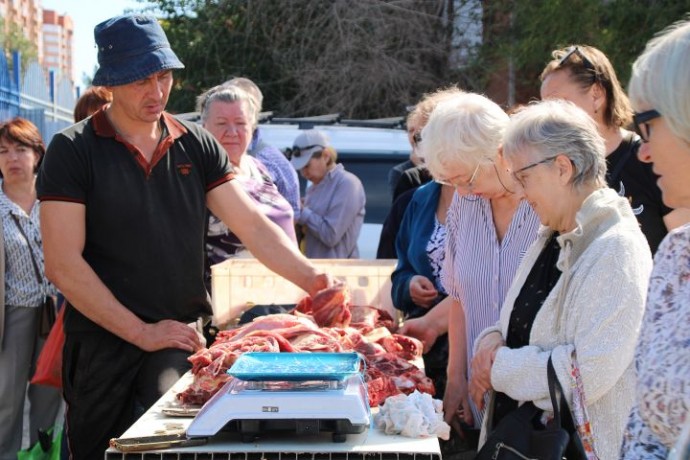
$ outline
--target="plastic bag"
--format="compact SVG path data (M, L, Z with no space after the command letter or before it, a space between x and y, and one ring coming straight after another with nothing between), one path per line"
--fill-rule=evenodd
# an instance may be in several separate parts
M54 429L51 428L47 431L43 431L39 430L39 441L37 442L31 447L25 450L22 450L17 453L17 460L60 460L61 454L62 428L58 429L55 436L53 436Z
M53 386L58 388L62 388L62 353L65 341L63 322L64 314L66 309L64 305L60 310L56 319L55 323L51 329L37 360L35 374L29 383Z

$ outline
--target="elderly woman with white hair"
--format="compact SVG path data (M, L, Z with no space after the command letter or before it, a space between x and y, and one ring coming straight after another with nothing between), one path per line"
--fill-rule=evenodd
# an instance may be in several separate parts
M224 147L235 172L235 178L255 204L269 220L280 227L297 246L292 207L279 192L264 164L259 160L247 154L258 119L258 108L252 96L237 86L219 85L208 90L198 97L197 104L202 124L220 143ZM210 265L219 263L245 249L244 244L215 216L210 214L206 241L207 265L205 271L205 280L210 291Z
M525 255L503 304L498 323L482 332L477 342L469 393L478 405L482 405L486 391L493 390L489 423L495 425L523 402L530 401L545 411L552 411L547 378L547 363L551 360L566 400L576 412L589 413L593 438L583 437L583 443L593 449L601 460L617 458L628 411L633 402L635 377L632 358L643 313L647 282L651 267L651 252L628 201L606 186L605 145L595 123L585 112L569 102L552 100L531 105L513 115L504 137L503 154L512 172L516 193L532 205L542 224L538 238ZM581 376L579 387L573 375ZM583 407L572 402L584 401Z
M685 424L690 424L690 285L690 224L668 233L655 255L654 267L650 280L645 314L635 355L638 378L635 404L631 412L622 449L622 459L666 459L670 449L677 441ZM639 155L641 160L653 164L664 203L670 207L690 207L690 92L688 86L690 79L690 20L676 24L649 42L644 52L634 63L629 92L636 113L634 119L636 130L643 140ZM688 459L688 439L679 442L686 447L676 454L676 458ZM690 435L690 430L685 429L686 436Z
M445 418L457 431L478 430L482 413L470 404L467 390L468 367L472 357L472 344L480 332L497 321L500 307L523 254L537 236L538 220L532 208L508 187L511 180L498 148L510 117L496 104L479 94L466 93L456 95L439 103L432 113L428 123L422 132L421 152L430 171L439 183L450 185L457 190L446 217L446 251L441 280L449 296L422 317L406 321L402 333L409 333L423 340L426 349L431 347L439 335L447 332L449 340L449 362L444 404Z

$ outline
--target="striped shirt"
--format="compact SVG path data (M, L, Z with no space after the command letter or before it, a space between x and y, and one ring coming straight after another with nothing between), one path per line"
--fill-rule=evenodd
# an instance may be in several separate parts
M495 325L498 320L503 301L525 252L536 239L539 226L539 219L527 202L521 201L501 242L498 241L490 201L479 197L463 198L456 194L449 209L446 222L447 232L447 242L446 257L442 275L443 282L447 293L463 305L466 317L467 367L469 375L474 341L485 328ZM471 402L476 428L481 426L481 415Z
M0 179L0 213L4 235L5 267L5 304L14 306L37 307L41 305L46 294L55 294L56 292L45 278L44 265L39 219L39 208L38 201L35 202L29 215L18 205L9 199L1 189L2 182ZM37 279L27 241L17 227L12 215L16 216L31 244L31 250L41 273L41 282Z

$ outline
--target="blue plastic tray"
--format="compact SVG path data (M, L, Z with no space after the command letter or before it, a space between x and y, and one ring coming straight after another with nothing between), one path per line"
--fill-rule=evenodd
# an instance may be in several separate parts
M264 352L247 352L240 356L227 373L236 378L253 381L266 380L272 381L279 380L299 381L308 380L342 380L351 375L359 372L362 360L357 353L286 353Z

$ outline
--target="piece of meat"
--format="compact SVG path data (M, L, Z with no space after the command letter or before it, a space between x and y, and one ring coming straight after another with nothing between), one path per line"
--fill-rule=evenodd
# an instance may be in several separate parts
M368 367L365 373L364 378L367 388L369 403L371 407L376 407L383 403L387 397L401 393L400 391L390 377L375 367Z
M341 283L330 288L322 290L312 298L312 315L316 324L320 327L348 327L351 319L351 314L349 308L350 297L348 289Z
M308 318L300 316L296 316L291 314L275 314L273 315L268 315L255 318L253 321L235 329L224 331L220 331L217 335L216 342L222 342L236 340L254 331L261 330L282 330L293 327L308 327L313 329L317 329L316 324Z
M364 305L350 305L350 310L352 315L351 326L366 330L384 327L393 333L397 328L394 320L386 310L380 309L372 306Z
M386 351L393 353L406 360L413 360L422 356L423 350L423 343L414 337L398 334L393 334L381 338L375 342L381 344Z

